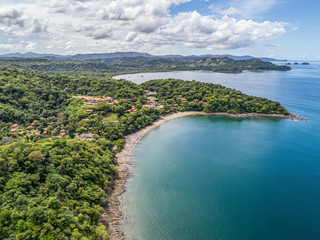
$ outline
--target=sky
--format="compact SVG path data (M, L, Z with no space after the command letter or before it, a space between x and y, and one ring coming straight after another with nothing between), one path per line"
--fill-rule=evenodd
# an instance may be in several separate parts
M320 60L320 49L319 45L320 33L320 1L314 0L147 0L0 0L0 54L15 52L30 52L60 54L66 54L138 51L157 55L176 54L187 55L218 54L249 55L260 57L271 57L279 59L297 59Z

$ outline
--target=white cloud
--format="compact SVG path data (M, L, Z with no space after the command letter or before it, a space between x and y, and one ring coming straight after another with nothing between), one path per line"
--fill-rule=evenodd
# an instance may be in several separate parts
M282 1L274 0L229 0L231 1L226 1L223 7L219 6L212 5L211 8L212 8L214 13L222 14L223 15L236 16L240 16L246 18L250 18L258 16L265 12L282 3Z
M45 51L47 49L54 51L85 52L122 51L132 50L143 51L154 51L172 46L178 46L194 48L217 49L231 49L247 47L257 42L278 37L286 32L286 23L265 21L261 22L250 20L241 20L228 16L204 16L196 11L190 12L182 12L175 16L170 15L170 7L190 0L72 0L50 0L40 3L35 0L15 4L8 8L0 8L0 34L7 36L13 36L12 44L26 38L29 42L36 43L25 48ZM251 11L248 7L249 0L243 0L241 5L239 0L233 0L236 5L225 10L225 15L242 14L244 10ZM276 1L270 0L261 1L253 0L250 2L256 7L261 6L265 9ZM7 2L2 5L10 6Z
M238 21L233 18L225 16L220 19L214 19L208 16L202 16L197 12L189 13L182 13L173 19L159 30L159 38L162 38L161 42L168 40L178 45L181 42L184 46L191 47L197 47L213 49L231 49L245 47L250 45L257 41L274 38L285 33L284 23L274 22L274 23L266 21L267 22L258 23L251 20L242 20Z
M7 27L16 26L23 27L25 23L25 21L23 17L23 12L20 10L15 9L17 8L12 7L10 8L2 8L0 11L0 25L9 26Z
M25 45L25 50L30 51L36 49L38 46L39 45L35 42L28 42L26 46Z

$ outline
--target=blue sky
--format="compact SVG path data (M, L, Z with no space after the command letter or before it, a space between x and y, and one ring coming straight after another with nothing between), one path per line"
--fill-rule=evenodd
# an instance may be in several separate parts
M129 51L147 52L153 54L218 54L251 55L259 57L272 57L280 59L297 59L320 60L320 52L318 42L320 32L319 1L283 0L159 0L51 0L42 1L34 0L1 0L0 7L0 54L11 52L29 52L67 54L102 52Z

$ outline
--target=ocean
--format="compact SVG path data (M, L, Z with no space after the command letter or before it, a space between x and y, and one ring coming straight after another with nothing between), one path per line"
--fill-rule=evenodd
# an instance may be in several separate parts
M261 118L253 119L232 119L225 117L191 116L172 120L151 131L134 148L132 161L131 176L127 184L127 190L121 197L125 220L122 229L128 239L138 240L231 240L236 239L251 240L320 240L320 62L310 62L310 65L293 65L291 71L283 72L270 71L254 72L246 72L238 74L214 73L205 71L157 73L146 73L117 76L138 83L152 79L171 78L217 83L240 90L245 93L278 101L291 112L307 118L307 122L282 119Z

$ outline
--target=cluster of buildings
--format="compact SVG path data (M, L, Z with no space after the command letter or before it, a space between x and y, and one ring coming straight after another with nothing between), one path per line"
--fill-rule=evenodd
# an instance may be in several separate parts
M31 134L31 135L36 134L34 135L47 134L47 132L48 128L46 127L42 133L38 131L35 131L37 130L33 128L38 125L35 122L31 123L27 128L26 126L26 130L32 131ZM18 132L19 136L20 135L23 135L28 132L24 130L24 128L19 131L18 131L20 126L20 125L16 123L12 125L11 126L10 133L14 133ZM48 122L47 125L49 125L53 122Z
M112 100L114 99L111 97L102 97L102 98L86 96L73 96L73 98L76 98L88 100L85 102L83 102L83 104L88 105L93 105L97 106L100 102L108 102L108 104L113 105L113 104L117 104L120 103L116 100Z

